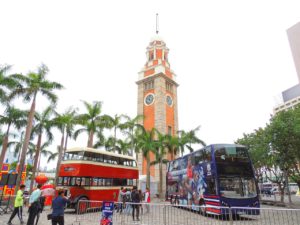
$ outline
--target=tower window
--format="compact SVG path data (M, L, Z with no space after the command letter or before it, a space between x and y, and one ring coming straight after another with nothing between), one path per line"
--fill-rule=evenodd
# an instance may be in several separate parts
M166 83L166 90L172 92L173 88L173 85L171 83L167 82Z
M154 88L154 81L153 80L145 83L144 84L144 91L146 91Z
M154 56L153 51L150 51L149 54L149 61L154 59Z

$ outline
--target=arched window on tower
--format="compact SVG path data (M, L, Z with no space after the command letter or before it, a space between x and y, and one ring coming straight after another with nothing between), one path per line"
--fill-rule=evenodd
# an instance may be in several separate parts
M150 61L154 59L154 56L153 51L150 51L149 54L149 61Z

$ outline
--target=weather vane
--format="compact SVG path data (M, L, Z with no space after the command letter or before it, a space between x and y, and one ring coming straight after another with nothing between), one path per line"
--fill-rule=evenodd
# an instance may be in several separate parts
M156 13L156 34L160 33L159 32L158 21L158 13Z

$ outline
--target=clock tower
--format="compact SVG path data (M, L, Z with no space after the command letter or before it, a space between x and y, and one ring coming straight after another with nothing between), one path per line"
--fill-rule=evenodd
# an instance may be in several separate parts
M176 81L176 76L170 68L170 65L168 59L169 49L167 48L165 42L159 37L157 36L152 39L147 48L146 55L147 60L145 65L139 73L138 81L136 82L138 86L138 115L144 115L143 124L146 130L150 131L152 128L156 128L162 134L176 135L178 128L177 96L177 89L178 85ZM141 153L138 156L139 175L146 175L146 162ZM159 172L158 165L151 166L150 172L152 181L159 182ZM150 161L154 161L156 156L152 153L150 153ZM166 158L171 159L171 155L166 155ZM163 189L165 189L165 182L163 182ZM165 170L164 172L163 179L165 179Z

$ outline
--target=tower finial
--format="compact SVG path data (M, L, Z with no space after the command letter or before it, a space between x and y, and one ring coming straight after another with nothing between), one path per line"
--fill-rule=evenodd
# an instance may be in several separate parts
M159 23L158 18L158 13L156 13L156 34L160 33L159 32L159 30L158 21Z

